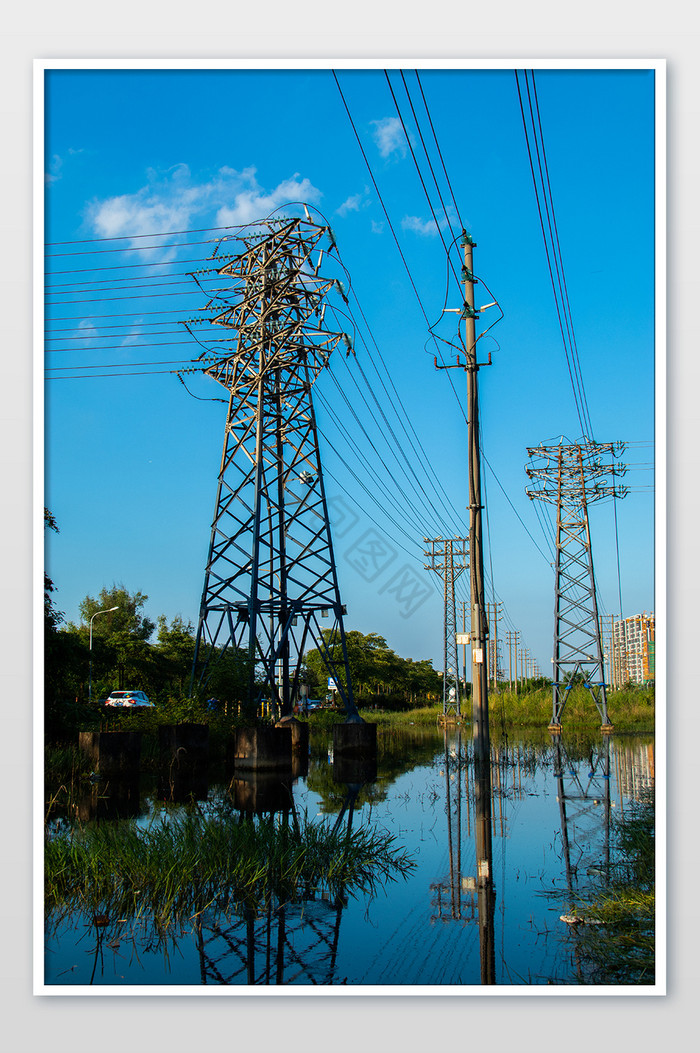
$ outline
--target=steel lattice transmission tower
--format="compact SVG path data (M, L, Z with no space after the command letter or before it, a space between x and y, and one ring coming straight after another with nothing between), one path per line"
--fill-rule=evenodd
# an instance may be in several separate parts
M430 547L423 553L430 561L424 568L435 572L442 578L444 587L444 662L443 685L443 716L459 719L461 715L461 695L458 659L455 582L466 568L466 560L469 556L465 539L444 539L440 537L436 539L423 538L424 543Z
M614 484L614 475L623 475L627 468L619 463L604 463L604 459L617 457L624 451L624 444L584 441L575 444L542 445L527 450L531 462L525 472L537 486L526 490L529 497L555 505L557 510L555 580L555 608L552 729L559 729L568 694L578 677L582 678L598 710L603 728L609 728L603 654L589 525L588 506L593 501L608 497L624 497L628 489Z
M197 632L192 684L205 685L216 661L230 649L243 659L248 681L246 702L251 709L265 696L279 703L283 717L290 715L301 684L303 655L308 648L317 647L337 687L350 719L359 720L352 693L341 604L319 450L311 388L335 347L345 336L324 326L327 297L335 287L345 296L337 278L320 274L336 246L330 229L309 219L287 218L265 220L235 232L242 250L212 272L231 282L230 289L209 301L210 322L232 332L231 344L225 351L201 356L205 372L229 391L228 412ZM330 634L322 635L321 619L326 619Z

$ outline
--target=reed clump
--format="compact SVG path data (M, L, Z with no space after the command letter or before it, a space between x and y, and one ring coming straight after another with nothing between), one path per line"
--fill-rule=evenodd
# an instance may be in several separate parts
M129 823L113 823L62 831L45 841L45 905L47 914L80 911L103 918L133 918L148 914L161 931L212 907L225 912L240 905L259 910L273 901L286 902L300 899L323 886L331 895L373 893L379 884L407 875L415 864L405 851L396 847L393 836L362 826L351 832L334 830L327 824L312 823L305 817L286 825L270 819L256 821L233 815L206 815L195 809L177 817L162 819L145 829Z

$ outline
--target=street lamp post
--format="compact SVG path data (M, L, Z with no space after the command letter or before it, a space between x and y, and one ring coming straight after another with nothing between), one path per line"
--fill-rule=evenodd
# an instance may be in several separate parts
M103 613L109 613L120 608L116 606L111 608L95 612L90 620L89 637L89 702L91 702L92 680L92 648L93 626L94 618Z

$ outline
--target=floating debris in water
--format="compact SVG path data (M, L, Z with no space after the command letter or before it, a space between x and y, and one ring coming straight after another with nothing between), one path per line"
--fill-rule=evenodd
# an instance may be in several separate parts
M591 925L599 925L603 924L601 921L593 919L588 919L582 916L567 914L560 915L560 920L570 925L586 924Z

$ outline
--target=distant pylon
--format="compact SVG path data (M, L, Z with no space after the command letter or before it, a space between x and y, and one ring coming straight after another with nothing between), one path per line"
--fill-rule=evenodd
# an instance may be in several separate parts
M426 569L436 572L443 579L444 591L444 661L443 684L443 716L447 719L459 719L461 715L461 688L459 675L455 589L455 581L466 568L466 563L469 553L465 547L467 543L465 539L440 539L423 539L428 548L424 554L431 562L425 564Z
M555 580L555 624L554 633L552 729L560 729L562 715L569 693L578 677L582 678L598 710L602 727L609 728L603 655L589 526L588 507L590 502L605 497L624 497L628 489L606 482L608 475L622 475L627 470L623 464L603 464L603 456L614 457L624 452L624 444L585 442L528 448L531 465L525 469L528 477L540 485L526 491L529 497L554 504L557 509Z
M201 355L204 371L229 391L229 404L198 626L191 687L205 685L216 663L230 650L241 660L247 682L243 700L251 712L264 697L277 702L284 717L290 715L303 678L303 655L308 648L317 647L351 719L358 719L348 667L342 605L338 586L311 389L337 343L350 338L324 327L325 300L334 288L345 296L338 280L319 273L336 245L329 227L296 218L268 219L236 230L240 251L211 272L231 282L229 291L218 290L207 305L211 323L232 331L230 347ZM322 633L321 619L327 619L328 633Z

